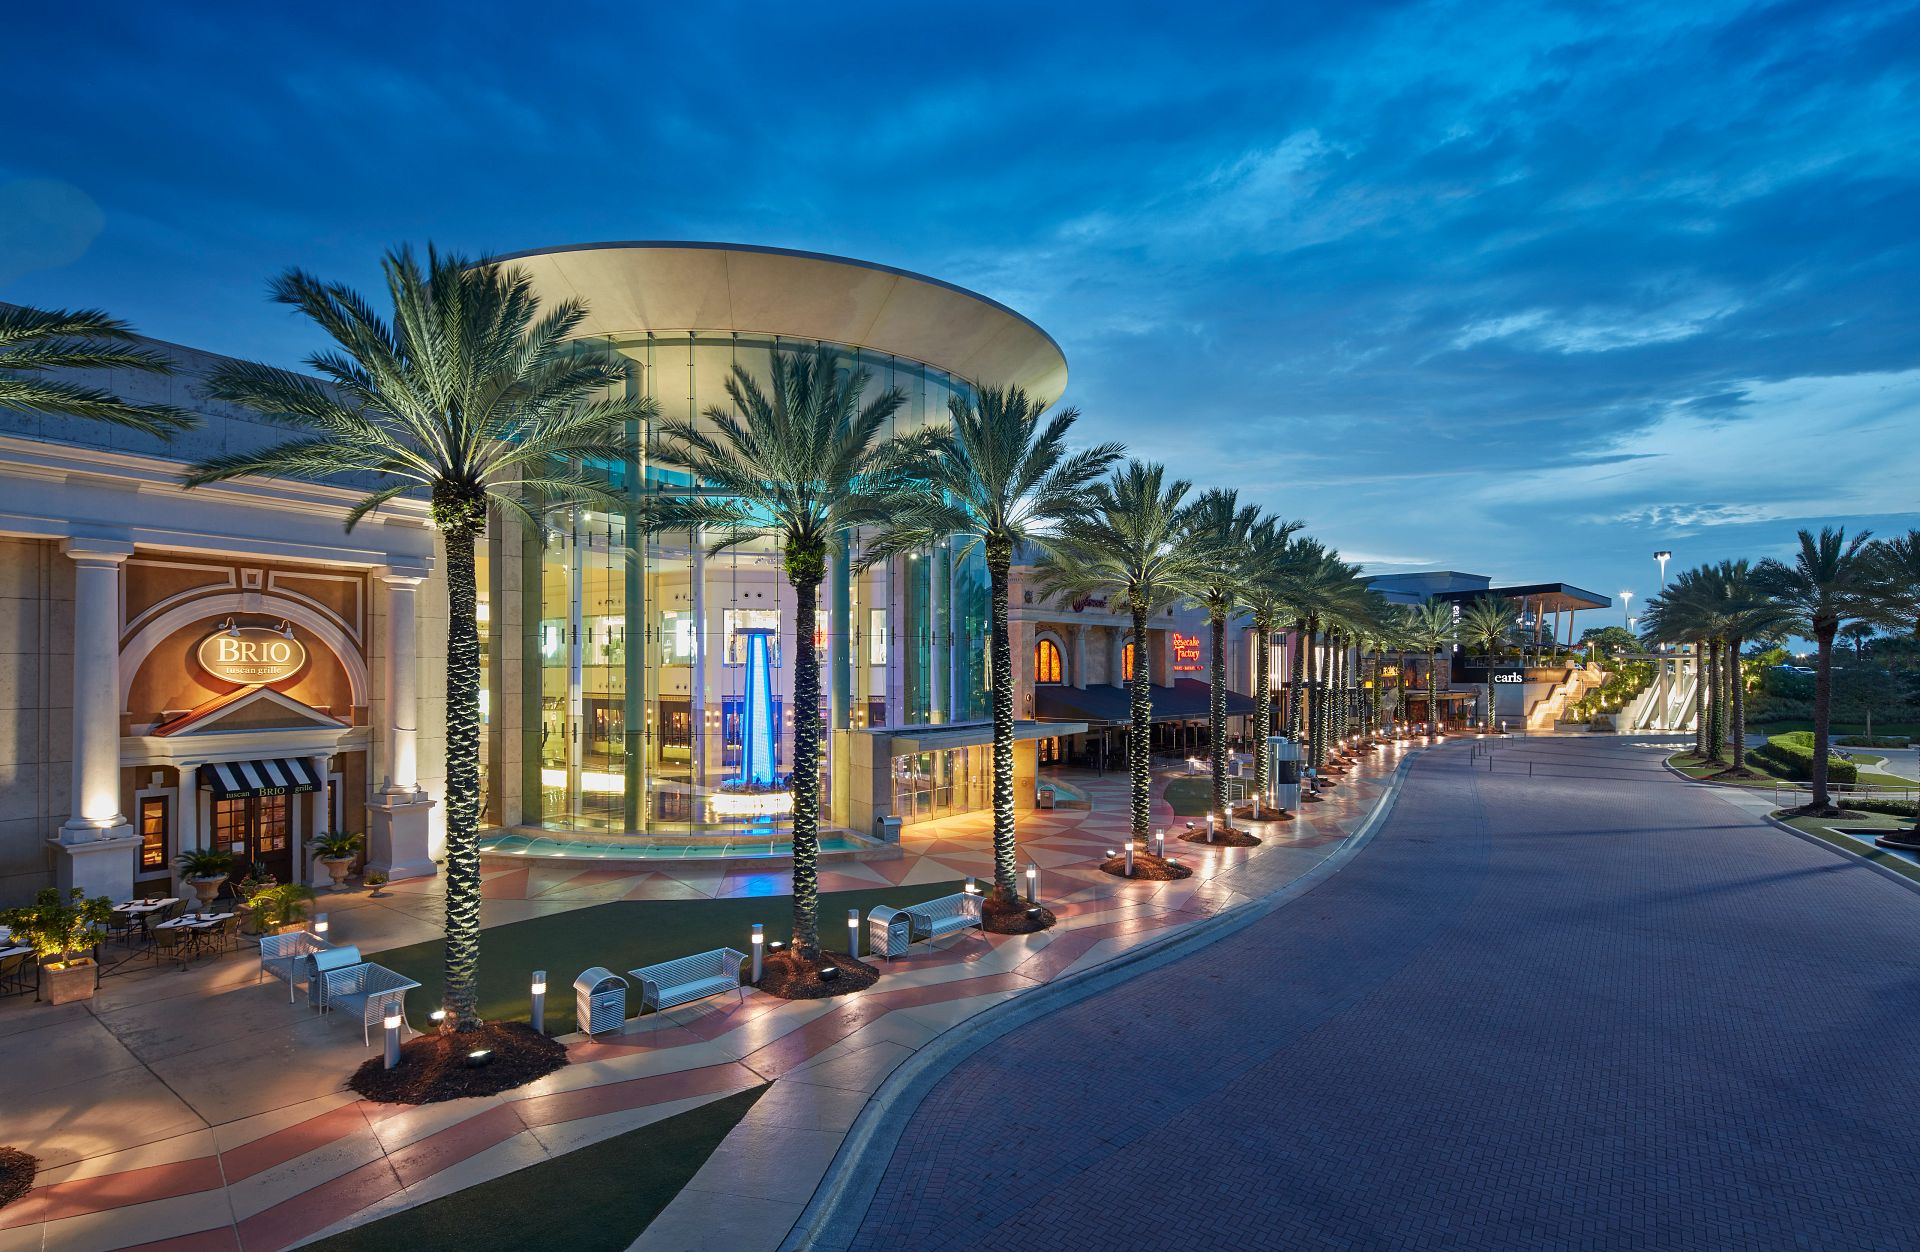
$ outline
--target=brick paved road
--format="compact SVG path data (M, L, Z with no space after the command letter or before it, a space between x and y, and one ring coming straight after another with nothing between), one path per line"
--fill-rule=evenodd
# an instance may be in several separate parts
M1908 1185L1920 1140L1920 895L1771 828L1660 772L1657 754L1612 740L1538 740L1500 750L1495 773L1469 770L1464 745L1429 754L1415 765L1393 817L1356 861L1314 893L1204 952L1018 1030L963 1064L928 1096L901 1142L854 1246L1094 1248L1920 1248L1920 1209Z

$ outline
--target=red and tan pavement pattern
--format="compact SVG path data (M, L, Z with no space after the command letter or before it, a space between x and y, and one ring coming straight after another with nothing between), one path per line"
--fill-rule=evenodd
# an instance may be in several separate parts
M1658 749L1617 740L1548 739L1499 747L1490 766L1458 744L1416 760L1391 817L1353 863L1296 902L1211 947L1011 1032L955 1068L917 1108L860 1227L827 1246L863 1249L1010 1247L1069 1249L1325 1248L1887 1249L1920 1247L1920 1212L1908 1184L1920 1137L1920 896L1869 868L1802 841L1664 773Z
M702 1202L724 1205L732 1228L715 1247L776 1246L804 1205L844 1131L891 1068L934 1035L984 1008L1293 879L1326 858L1367 811L1395 755L1382 752L1307 820L1254 850L1184 849L1197 876L1181 883L1124 882L1093 868L1126 829L1124 776L1075 777L1094 807L1022 815L1020 855L1041 865L1042 893L1063 923L1043 936L970 936L892 963L874 989L854 997L794 1004L760 995L709 1000L599 1042L570 1038L574 1064L541 1082L501 1097L416 1108L373 1105L342 1089L344 1075L365 1055L351 1024L316 1018L275 983L256 985L250 953L190 972L110 979L93 1005L49 1009L18 998L0 1004L0 1064L10 1076L2 1140L42 1156L44 1169L32 1193L0 1212L0 1249L276 1249L409 1207L769 1080L779 1080L657 1228L661 1246L673 1246L675 1221L699 1221ZM785 893L789 879L747 861L630 869L501 860L486 868L487 925L607 901ZM972 816L911 829L898 860L831 863L821 874L826 890L896 885L910 902L913 885L991 873L987 820ZM333 900L336 937L376 951L435 925L434 883L396 884L392 916Z

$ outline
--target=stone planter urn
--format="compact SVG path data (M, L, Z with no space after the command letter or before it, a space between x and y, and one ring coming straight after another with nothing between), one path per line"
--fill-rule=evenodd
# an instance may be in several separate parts
M186 881L193 889L198 898L201 911L207 911L227 879L225 875L187 877Z
M49 964L42 967L41 974L46 1001L52 1006L92 999L95 993L97 981L95 963L91 958L81 958L71 961Z
M353 857L332 858L320 857L318 862L327 869L331 879L329 890L335 892L345 889L347 876L353 864Z

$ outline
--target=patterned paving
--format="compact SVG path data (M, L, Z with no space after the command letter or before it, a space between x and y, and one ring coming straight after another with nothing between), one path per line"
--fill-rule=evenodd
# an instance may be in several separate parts
M33 1193L0 1212L0 1249L274 1249L417 1204L774 1078L741 1136L802 1141L784 1176L736 1158L731 1137L670 1216L685 1217L706 1196L727 1205L727 1248L772 1247L787 1230L865 1098L912 1049L970 1014L1303 873L1330 852L1369 804L1387 763L1375 761L1308 820L1292 824L1262 849L1189 851L1197 876L1182 883L1123 882L1093 867L1125 830L1123 777L1076 779L1095 807L1023 816L1021 856L1041 865L1041 894L1063 921L1042 936L975 936L892 963L875 989L842 999L791 1004L758 994L713 1000L600 1042L571 1038L572 1066L509 1096L412 1109L370 1104L341 1089L340 1079L363 1054L350 1033L288 1004L278 985L254 986L251 963L232 958L201 970L111 981L93 1005L51 1010L17 1001L0 1006L0 1063L18 1080L6 1098L6 1140L42 1156L46 1166ZM489 862L485 879L487 925L618 899L676 899L784 893L788 878L745 861L627 869ZM917 885L991 871L985 818L969 816L911 830L898 860L832 863L822 877L827 889ZM403 883L383 902L330 897L336 933L373 953L437 926L433 884ZM774 1189L760 1209L738 1190ZM673 1222L662 1220L659 1246L674 1246Z
M1613 741L1549 740L1501 747L1491 770L1458 745L1417 760L1393 816L1363 855L1311 894L1213 947L1022 1028L963 1063L928 1095L900 1143L852 1247L1245 1248L1909 1248L1920 1246L1920 1218L1905 1185L1920 1139L1920 956L1913 942L1920 897L1869 870L1752 819L1716 793L1666 776L1655 751Z

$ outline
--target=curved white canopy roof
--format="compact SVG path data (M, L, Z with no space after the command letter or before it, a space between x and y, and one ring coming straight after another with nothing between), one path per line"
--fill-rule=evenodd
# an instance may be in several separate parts
M532 250L498 257L528 272L541 299L578 298L589 305L582 336L720 331L791 336L868 348L929 364L980 385L1018 385L1050 404L1064 392L1068 367L1059 346L1036 324L996 301L939 280L876 264L793 250L701 242L620 242Z

